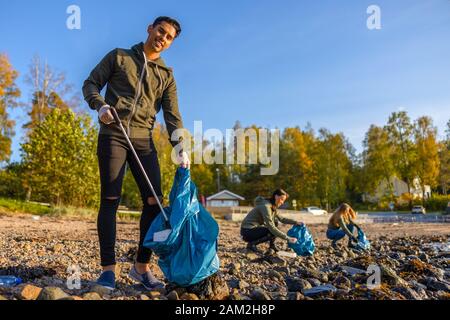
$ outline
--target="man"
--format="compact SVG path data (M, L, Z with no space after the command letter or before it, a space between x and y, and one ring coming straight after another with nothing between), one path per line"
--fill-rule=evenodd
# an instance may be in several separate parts
M129 276L140 283L148 290L163 286L162 282L156 279L149 269L151 250L142 246L146 234L152 222L160 211L158 204L142 176L123 135L114 121L110 108L114 106L146 171L158 197L162 199L160 170L156 151L152 138L152 131L157 113L162 109L169 136L176 130L183 127L181 116L178 107L176 83L171 68L167 67L160 56L162 52L168 49L181 31L180 23L170 17L158 17L147 29L148 36L146 42L137 44L130 49L115 49L108 53L92 71L83 86L83 94L90 108L98 111L100 126L97 151L101 184L101 201L97 223L100 246L101 264L103 271L96 283L110 289L115 289L115 264L116 214L120 201L122 184L127 163L139 188L143 203L143 207L140 223L140 240L136 259ZM182 167L189 167L190 163L187 154L183 152L178 160ZM106 84L105 99L99 93ZM170 141L174 147L176 142Z

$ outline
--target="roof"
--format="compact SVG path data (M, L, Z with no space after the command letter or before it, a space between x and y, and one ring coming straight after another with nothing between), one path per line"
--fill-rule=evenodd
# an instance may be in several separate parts
M208 202L210 200L244 200L246 199L228 190L223 190L218 193L215 194L208 197L207 198Z

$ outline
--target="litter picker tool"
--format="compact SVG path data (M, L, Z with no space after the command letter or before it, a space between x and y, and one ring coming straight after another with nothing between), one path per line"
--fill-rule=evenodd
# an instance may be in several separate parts
M110 107L113 116L116 124L117 124L125 138L130 149L140 169L141 173L144 177L163 215L165 221L165 225L166 229L154 234L154 242L162 242L166 240L170 234L171 230L169 220L167 215L156 193L150 180L147 175L143 166L134 148L116 111L114 107Z

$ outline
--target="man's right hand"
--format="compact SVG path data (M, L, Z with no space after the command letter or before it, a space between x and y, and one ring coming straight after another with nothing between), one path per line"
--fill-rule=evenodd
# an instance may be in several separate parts
M98 116L101 122L102 122L107 125L112 123L115 122L112 114L110 108L112 108L108 105L104 105L99 109Z
M297 238L293 237L288 237L288 242L292 244L295 244L297 242Z

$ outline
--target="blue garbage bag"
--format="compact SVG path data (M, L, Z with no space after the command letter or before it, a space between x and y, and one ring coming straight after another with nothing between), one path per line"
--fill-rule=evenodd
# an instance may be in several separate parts
M298 239L296 244L288 243L288 247L292 249L300 256L309 256L313 254L315 250L315 244L312 236L305 224L300 225L295 225L288 231L287 236L294 237Z
M189 169L178 167L169 198L171 205L164 210L168 217L171 231L166 240L162 242L153 242L155 233L165 230L168 226L162 213L155 218L146 235L143 245L151 249L159 257L158 264L168 281L182 287L186 287L197 283L217 272L220 264L217 252L217 240L219 232L218 224L210 214L199 202L197 198L197 188L191 180Z
M357 248L363 250L370 250L370 243L365 234L361 229L358 229L358 233L357 238L358 242L357 244Z

